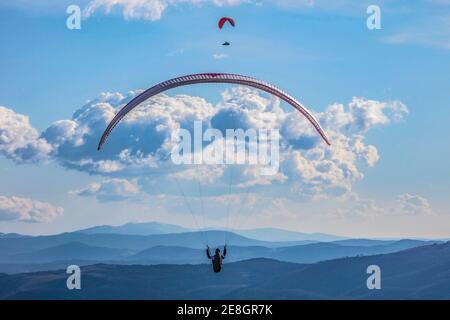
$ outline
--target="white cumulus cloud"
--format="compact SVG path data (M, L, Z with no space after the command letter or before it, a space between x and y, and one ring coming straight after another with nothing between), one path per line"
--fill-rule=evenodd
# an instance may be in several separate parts
M108 202L125 200L131 197L139 195L141 191L136 181L131 181L124 179L107 179L100 183L93 183L82 189L78 190L70 191L70 194L79 196L84 197L95 197L98 201L103 202Z
M11 129L16 127L8 122L0 131L8 133L2 141L22 146L39 144L46 147L42 153L64 167L112 178L125 179L138 179L158 173L158 179L164 179L201 180L211 184L228 185L231 167L208 167L202 172L186 165L173 166L169 155L176 142L172 140L172 134L182 127L193 133L194 121L201 121L204 128L214 128L225 134L226 129L271 129L280 131L280 160L278 173L272 176L263 176L256 166L235 166L233 183L240 188L255 186L277 187L284 188L284 194L309 197L324 196L339 197L351 192L354 183L363 179L365 170L376 165L380 157L375 145L367 143L366 135L373 128L401 120L408 114L408 108L400 101L384 102L354 97L347 105L333 104L315 115L323 125L332 143L331 147L326 145L300 113L293 109L283 109L278 99L247 87L233 87L222 92L222 100L214 105L199 97L184 95L169 96L161 94L144 102L124 119L115 129L101 151L97 151L97 144L103 131L119 109L140 91L131 92L125 95L118 93L104 93L75 111L72 118L55 121L40 135L30 126L26 117L17 115L10 109L7 113L22 120L11 122L21 124L27 130ZM26 161L16 146L12 147L3 142L3 153L18 162ZM208 147L221 142L215 139Z
M35 222L50 222L56 218L63 215L63 208L48 203L37 201L32 199L19 197L10 197L0 196L0 221L12 221Z
M424 214L428 215L433 214L432 208L428 200L422 196L405 193L397 197L398 212L409 215L413 215Z
M175 6L181 4L192 4L197 5L210 3L217 6L231 6L236 5L250 1L246 0L171 0L91 0L84 10L84 15L88 17L98 10L102 10L107 14L112 12L116 7L120 9L126 19L139 19L152 20L152 21L161 19L164 12L169 6Z
M34 163L46 160L52 149L51 145L45 140L40 138L36 129L32 127L27 116L19 114L12 110L5 107L0 106L0 154L1 154L17 163Z
M216 60L220 60L229 58L229 55L227 54L219 53L215 53L214 55L213 53L213 58Z

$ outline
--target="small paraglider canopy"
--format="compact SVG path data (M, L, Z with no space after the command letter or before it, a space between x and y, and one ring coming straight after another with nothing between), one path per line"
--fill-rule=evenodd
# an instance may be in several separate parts
M218 27L221 29L223 28L226 22L227 22L233 27L235 27L235 23L234 19L226 17L222 17L219 21L218 23Z
M221 45L226 46L230 46L230 43L229 42L225 42Z

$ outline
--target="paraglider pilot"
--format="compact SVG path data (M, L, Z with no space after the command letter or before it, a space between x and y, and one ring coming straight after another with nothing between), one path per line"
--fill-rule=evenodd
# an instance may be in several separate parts
M209 246L207 246L206 250L206 254L208 258L208 259L212 260L213 269L215 273L217 273L221 271L222 263L225 258L227 254L227 247L225 244L223 254L222 256L221 252L219 248L216 248L214 256L212 256L210 250Z

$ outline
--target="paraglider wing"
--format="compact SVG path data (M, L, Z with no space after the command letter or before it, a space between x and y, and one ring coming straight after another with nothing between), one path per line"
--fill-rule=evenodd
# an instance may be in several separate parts
M150 88L140 94L133 99L120 110L108 125L102 136L98 145L99 151L114 128L127 114L141 103L150 98L158 94L173 88L194 84L209 83L225 83L249 86L266 92L276 96L289 104L298 110L313 125L317 132L328 145L331 145L324 131L309 110L304 107L300 102L283 91L272 85L250 77L234 74L213 73L197 74L184 76L165 81Z
M225 23L228 22L229 22L232 27L235 27L235 22L232 18L224 17L220 19L218 23L218 27L221 29L222 29Z

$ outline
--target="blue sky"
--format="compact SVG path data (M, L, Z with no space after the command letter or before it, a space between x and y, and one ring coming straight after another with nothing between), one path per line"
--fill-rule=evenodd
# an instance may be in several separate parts
M97 224L117 224L133 221L157 220L193 226L192 218L186 211L183 199L175 194L173 182L161 180L158 192L145 170L138 175L125 171L109 175L78 164L81 158L74 158L81 147L77 144L72 151L63 150L52 132L44 134L55 121L72 120L80 127L84 119L74 119L72 114L104 92L126 94L179 75L202 72L228 72L254 76L279 86L319 114L319 119L326 119L330 105L343 104L347 116L351 116L350 104L366 112L360 119L355 116L351 125L360 128L347 133L335 123L327 123L328 130L338 132L341 140L351 144L361 137L366 148L363 155L356 149L346 150L345 160L337 153L321 161L335 163L337 172L342 172L351 164L357 168L352 178L338 178L333 174L314 177L322 183L312 191L305 175L312 165L316 169L321 165L306 155L305 167L297 166L286 184L275 182L251 190L252 204L239 210L246 211L238 227L275 226L301 231L334 233L343 235L388 237L393 236L443 237L449 235L450 153L449 130L450 116L450 3L444 0L400 1L378 1L382 14L382 30L367 30L366 2L362 1L202 1L198 4L182 1L168 4L163 0L147 0L148 7L134 8L134 15L125 16L124 7L133 8L133 1L121 0L108 14L104 9L109 0L95 1L101 6L82 22L82 30L67 30L66 1L22 1L11 4L0 4L0 106L4 107L0 128L21 147L32 145L33 159L28 162L11 141L0 140L0 232L49 233L66 231ZM201 98L206 107L226 104L222 97L224 90L241 102L250 93L227 86L207 85L184 88L168 92L162 102L170 106L187 108L193 96ZM223 201L230 202L226 194L216 195L209 205L211 215L204 225L223 226ZM223 15L236 19L237 27L218 30L217 21ZM325 191L343 184L346 191L337 195ZM388 121L373 118L379 108ZM348 159L361 155L369 165ZM110 97L104 100L111 108L119 106ZM371 156L369 145L376 149L377 159L368 160ZM268 96L261 94L268 108L274 103ZM244 202L236 188L237 209ZM396 120L400 104L408 109ZM218 185L204 185L206 195ZM198 206L199 198L190 199L193 208ZM90 1L79 1L80 6L85 9ZM287 105L281 105L287 116L291 111ZM13 115L29 116L29 124L24 120ZM83 148L83 160L92 156ZM223 41L231 41L231 47L220 46ZM155 12L155 4L168 7ZM227 55L222 59L215 59L214 55ZM180 93L190 98L178 98Z

